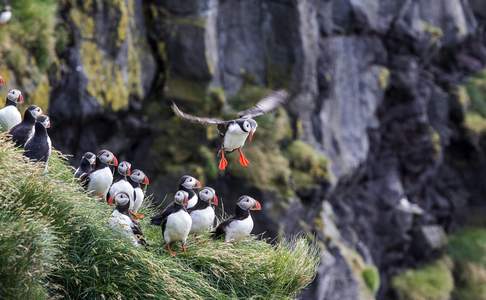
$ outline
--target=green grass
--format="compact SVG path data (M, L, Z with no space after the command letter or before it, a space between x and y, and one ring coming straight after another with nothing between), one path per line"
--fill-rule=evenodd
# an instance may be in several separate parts
M19 299L44 299L50 297L73 299L187 299L270 298L292 298L314 278L318 262L318 254L316 248L300 238L271 245L263 241L251 239L232 245L219 241L213 241L207 236L190 239L189 251L174 258L169 256L162 250L160 228L144 226L150 247L146 250L134 247L124 238L107 227L110 208L83 193L72 178L72 172L59 153L54 153L50 162L48 175L43 175L41 166L25 161L20 153L1 137L0 142L0 169L4 175L0 177L0 202L2 206L1 223L9 224L0 236L1 247L0 258L0 298Z
M371 292L376 293L378 290L380 286L380 275L378 270L375 266L371 265L368 265L362 272L362 276L365 283L368 288Z

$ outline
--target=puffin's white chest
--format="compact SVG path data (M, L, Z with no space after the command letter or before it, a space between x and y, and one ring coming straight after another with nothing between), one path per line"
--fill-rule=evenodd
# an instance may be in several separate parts
M133 211L135 212L139 212L138 211L142 205L144 198L144 194L143 190L139 187L135 187L137 188L134 188L134 197L135 195Z
M194 194L188 202L187 208L191 208L195 206L196 205L198 201L198 197L197 194Z
M96 195L105 197L111 185L113 180L113 176L111 171L109 167L104 168L93 172L89 175L90 180L88 186L88 192L92 192Z
M129 209L132 210L134 205L134 201L133 197L134 191L132 186L129 182L124 179L122 179L112 184L109 190L110 196L113 197L119 192L123 192L127 193L130 199L130 204Z
M244 132L239 126L239 125L234 123L229 125L224 137L223 146L226 151L232 151L243 146L249 134L248 132Z
M185 211L181 209L181 210L171 214L168 216L164 232L163 233L164 239L166 243L170 243L176 241L180 241L185 242L190 231L192 223L192 220L189 214Z
M195 210L190 213L190 215L192 219L192 224L191 231L189 232L193 232L198 233L206 231L211 230L212 227L214 222L215 214L214 210L212 207L208 206L207 208L200 210Z
M0 13L0 24L5 24L10 21L10 20L12 16L12 12L10 11L4 11Z
M250 235L254 225L251 215L248 216L248 217L242 220L235 220L230 223L227 227L225 231L225 240L226 242L233 241L237 241L241 240Z
M133 232L132 228L133 224L132 220L127 216L121 213L117 210L114 210L109 220L109 226L113 229L118 231L125 235L132 241L134 245L139 245L136 237Z
M16 107L12 105L8 105L0 110L0 130L4 131L8 131L15 126L21 122L21 115L19 111Z

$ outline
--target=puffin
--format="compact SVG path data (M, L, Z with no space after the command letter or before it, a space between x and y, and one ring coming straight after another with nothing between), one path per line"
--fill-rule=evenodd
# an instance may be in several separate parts
M79 179L82 183L86 177L93 169L95 165L96 159L96 155L91 152L87 152L82 156L79 167L75 170L74 177Z
M22 94L18 89L13 89L8 92L6 99L6 103L4 108L0 109L0 131L8 131L16 125L21 122L21 115L16 105L23 103L24 99Z
M179 183L179 190L183 190L187 192L189 195L189 199L187 207L188 209L192 208L197 204L198 200L198 196L195 192L194 189L199 188L201 188L201 184L200 181L189 175L185 175L180 178Z
M142 206L144 199L144 189L150 184L149 178L144 174L141 170L135 169L130 176L130 182L134 190L134 195L133 199L134 203L133 208L131 214L136 219L140 219L144 217L144 215L137 212ZM142 190L142 184L145 188Z
M24 149L24 155L30 159L34 161L40 161L46 163L46 171L47 169L47 163L51 154L52 150L52 145L51 140L47 132L47 130L51 125L49 117L45 115L38 116L34 128L34 134L29 138L25 144Z
M11 8L8 4L0 13L0 25L4 25L8 23L11 19L12 15Z
M172 243L180 241L182 244L182 251L185 252L187 251L186 241L192 225L192 220L186 209L189 199L189 194L185 191L181 190L176 192L174 199L174 203L163 212L163 217L161 225L163 238L165 242L165 247L171 256L175 256L176 254L171 248Z
M134 190L132 186L127 179L131 174L131 164L126 161L122 161L117 168L117 176L116 180L109 189L106 200L109 205L113 205L113 200L115 195L119 192L123 192L127 193L130 197L130 210L134 209L133 208L133 201Z
M101 198L101 199L105 199L109 189L113 181L113 175L110 166L118 167L118 161L114 154L108 150L101 150L97 155L94 169L89 173L86 179L87 183L87 191Z
M249 196L243 194L238 200L235 210L235 216L225 221L218 225L216 229L213 233L213 238L217 239L224 235L225 242L239 241L250 235L254 225L253 220L251 216L250 211L255 210L261 210L261 206L260 202Z
M23 147L27 141L34 133L34 128L36 121L37 117L39 117L42 113L42 109L35 105L31 105L25 110L24 114L24 118L21 123L18 124L11 129L10 129L9 133L11 136L13 141L17 147Z
M144 238L143 233L138 223L133 222L129 215L129 211L130 199L129 195L123 192L118 192L114 197L114 199L116 206L109 220L109 224L111 228L120 232L127 236L132 242L134 246L146 246L147 244Z
M224 120L216 118L199 117L188 114L180 110L176 104L172 102L172 109L177 116L190 122L205 125L217 125L220 137L222 138L222 143L218 153L220 159L218 167L220 171L224 171L228 164L225 153L230 153L237 150L239 154L239 163L244 167L248 167L249 161L241 150L247 139L252 140L258 125L254 118L263 115L272 111L284 103L285 103L288 97L288 93L283 90L271 92L267 97L262 99L254 106L244 111L238 112L238 119L228 120Z
M211 205L218 206L219 201L216 192L213 188L209 187L204 187L199 193L199 200L197 204L193 208L188 210L192 220L191 233L201 233L212 230L213 224L214 226L215 214L214 209Z

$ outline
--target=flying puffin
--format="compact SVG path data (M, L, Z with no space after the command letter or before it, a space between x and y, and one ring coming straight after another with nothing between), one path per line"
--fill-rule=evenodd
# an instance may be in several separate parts
M24 114L24 118L22 122L13 127L9 132L11 136L13 141L17 147L23 147L27 141L34 133L34 128L36 121L37 117L39 117L42 113L42 109L35 105L31 105L25 110Z
M117 178L115 182L110 186L107 196L107 202L109 205L113 205L113 200L115 195L119 192L124 192L130 196L130 211L133 207L133 201L134 190L132 186L127 179L131 174L131 164L126 161L122 161L117 168Z
M144 217L144 215L137 212L142 206L144 199L144 191L141 185L145 185L145 189L150 183L149 179L141 170L135 169L130 176L130 182L134 190L134 205L131 214L136 219L140 219Z
M258 126L256 121L253 118L260 116L273 110L284 103L288 97L288 93L282 89L271 93L270 95L260 100L254 107L238 113L239 118L231 120L223 120L216 118L197 117L183 112L179 109L175 103L172 103L172 109L176 115L188 121L205 125L217 125L219 133L223 140L219 153L220 157L219 170L225 170L229 162L225 158L225 152L232 152L236 149L239 153L239 162L244 167L249 166L249 161L242 152L242 149L248 136L251 142Z
M114 199L116 206L109 220L109 224L111 228L119 231L127 236L132 242L136 246L147 245L142 232L140 226L134 222L132 220L129 215L130 198L129 195L123 192L120 192L115 195Z
M45 115L38 116L34 128L34 134L29 138L25 144L24 149L24 155L30 159L34 161L41 161L46 163L46 171L47 169L47 163L51 154L52 149L52 145L51 140L46 130L51 126L49 117Z
M213 233L213 238L220 238L223 234L225 238L225 242L237 241L241 240L250 235L254 224L250 212L252 210L261 210L261 206L260 202L256 200L249 196L244 195L240 197L237 203L235 210L235 216L225 221L218 225L216 229Z
M6 99L6 103L4 108L0 109L0 131L8 131L16 125L21 122L21 115L16 105L23 103L24 100L21 92L17 89L13 89L8 92Z
M199 193L199 201L192 209L188 210L192 220L191 233L200 233L212 230L213 224L214 226L215 214L214 209L212 205L218 206L218 198L214 189L210 187L204 187Z
M79 167L75 170L74 176L75 178L79 178L82 183L85 180L87 175L92 171L95 165L96 159L96 155L91 152L87 152L82 156Z
M95 167L89 174L86 179L87 183L87 191L105 200L109 189L113 181L113 174L110 168L111 164L115 167L119 166L118 165L118 161L114 154L107 150L101 150L98 154L96 158Z
M187 250L186 241L192 225L192 220L186 209L189 199L189 195L186 191L180 190L174 195L174 203L163 212L163 217L161 225L163 238L165 242L165 247L171 256L175 256L176 254L171 248L172 243L179 241L182 243L182 249L184 253Z
M0 13L0 25L2 25L7 24L10 20L12 16L11 8L8 4Z

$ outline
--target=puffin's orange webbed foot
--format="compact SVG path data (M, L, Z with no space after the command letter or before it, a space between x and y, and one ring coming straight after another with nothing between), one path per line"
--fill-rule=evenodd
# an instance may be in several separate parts
M244 167L248 167L248 166L250 162L245 156L241 150L241 148L238 148L239 156L239 161L240 165L242 165Z
M220 169L218 170L224 171L226 168L228 164L228 162L226 158L225 157L224 150L220 150L221 156L221 157L218 168Z

